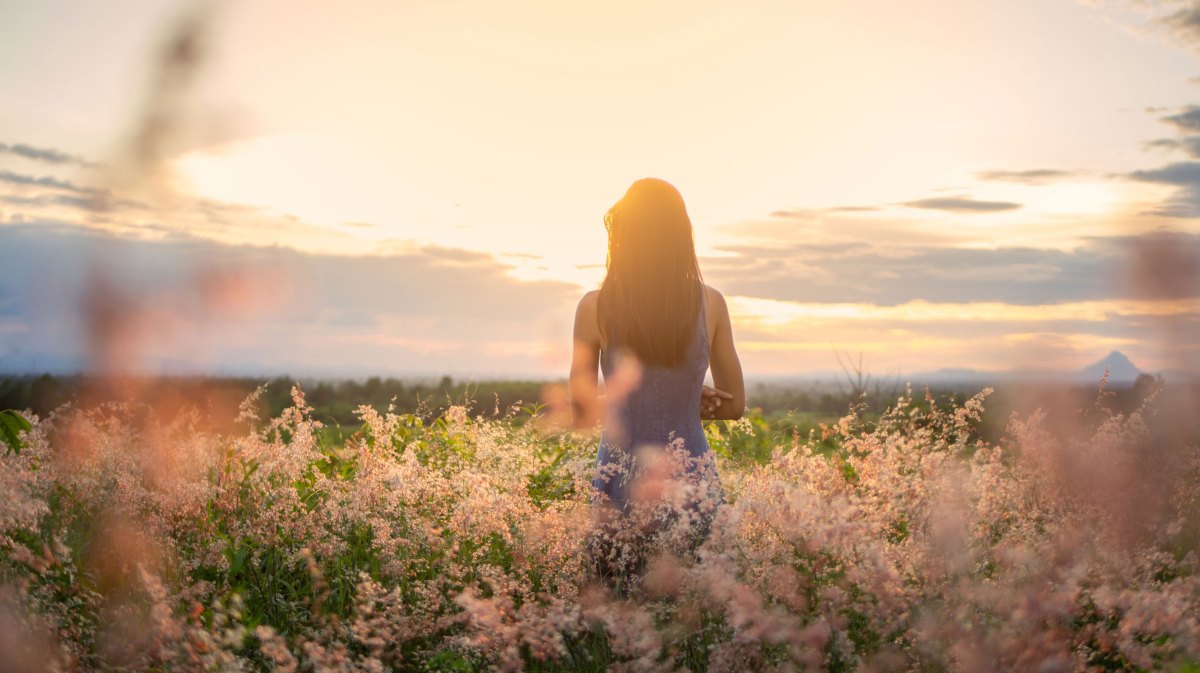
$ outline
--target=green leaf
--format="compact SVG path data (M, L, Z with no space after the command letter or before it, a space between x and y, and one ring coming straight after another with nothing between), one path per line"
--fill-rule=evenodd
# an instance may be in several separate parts
M11 453L18 454L24 445L20 437L20 433L29 431L33 428L30 423L16 411L10 410L0 411L0 439L7 445L6 454Z

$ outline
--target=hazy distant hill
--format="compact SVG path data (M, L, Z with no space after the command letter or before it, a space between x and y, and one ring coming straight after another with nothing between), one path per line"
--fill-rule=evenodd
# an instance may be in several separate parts
M1098 382L1103 376L1107 369L1109 372L1109 383L1115 385L1128 385L1134 383L1142 372L1123 354L1118 351L1112 351L1108 355L1083 369L1078 377L1085 382Z
M1109 380L1110 385L1121 386L1132 385L1143 372L1124 355L1118 351L1112 351L1103 358L1075 372L1065 371L1024 369L1000 371L984 371L966 368L945 368L933 371L915 373L904 378L915 383L946 384L992 384L1004 382L1049 380L1067 381L1091 384L1098 384L1107 369L1110 373Z

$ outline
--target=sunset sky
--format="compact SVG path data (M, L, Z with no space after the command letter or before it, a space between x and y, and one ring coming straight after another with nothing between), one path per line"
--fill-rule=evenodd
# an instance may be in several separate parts
M166 99L159 56L192 5L161 0L96 3L51 0L0 5L0 371L94 365L98 328L128 347L117 364L145 371L565 376L575 302L604 276L604 212L637 177L656 176L676 184L690 207L704 278L728 297L743 365L750 377L835 371L834 349L859 353L874 371L905 374L947 367L1078 369L1116 349L1150 372L1196 360L1200 339L1159 341L1162 325L1200 335L1200 266L1178 266L1191 279L1168 290L1132 284L1134 251L1160 248L1200 261L1200 2L1034 0L834 0L718 2L363 2L255 1L219 3L205 18L196 71ZM155 158L153 178L129 167L142 119L165 100L174 125Z

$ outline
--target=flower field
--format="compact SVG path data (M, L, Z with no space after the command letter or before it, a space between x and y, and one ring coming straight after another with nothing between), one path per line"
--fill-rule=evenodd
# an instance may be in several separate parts
M643 459L641 498L627 518L613 520L590 501L597 438L554 429L533 409L486 417L457 406L437 418L360 409L362 429L342 441L320 426L296 389L293 406L276 418L259 418L253 396L236 422L218 422L200 407L167 411L144 402L63 408L33 424L0 462L0 671L674 671L1200 671L1200 450L1170 412L1149 405L1129 415L1093 408L1070 414L1048 412L1013 418L1003 442L986 444L975 430L986 396L952 407L907 394L881 416L854 413L807 436L774 432L763 422L710 426L719 480L681 479L677 451Z

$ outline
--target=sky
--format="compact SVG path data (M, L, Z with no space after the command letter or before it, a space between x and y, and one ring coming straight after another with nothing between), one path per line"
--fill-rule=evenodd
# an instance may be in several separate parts
M117 6L50 0L0 6L0 337L0 370L114 368L153 372L519 376L565 376L575 302L602 280L606 250L602 215L633 180L651 175L675 183L688 203L705 280L727 296L738 350L749 376L803 375L837 370L836 352L859 354L873 371L903 375L949 367L1078 369L1118 349L1146 371L1195 366L1200 356L1200 192L1200 1L1073 0L839 0L716 2L317 2L185 3L172 0L130 0Z

